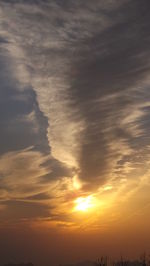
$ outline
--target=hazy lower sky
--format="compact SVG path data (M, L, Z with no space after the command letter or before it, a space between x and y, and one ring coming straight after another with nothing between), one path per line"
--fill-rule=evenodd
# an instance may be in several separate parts
M30 260L40 265L53 265L59 263L70 262L86 259L95 259L102 254L117 256L123 255L133 257L141 252L150 250L150 233L149 229L150 217L150 0L0 0L0 255L2 262L11 261Z

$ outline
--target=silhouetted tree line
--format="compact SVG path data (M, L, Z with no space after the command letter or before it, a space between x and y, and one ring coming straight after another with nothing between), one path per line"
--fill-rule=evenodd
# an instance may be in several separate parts
M123 259L123 257L119 258L121 259L117 261L111 261L107 256L105 257L103 256L97 260L98 261L93 262L93 266L150 266L150 256L147 257L145 253L139 258L141 259L137 260L131 260ZM3 266L34 266L34 264L30 262L31 263L8 263ZM63 265L63 264L59 266L68 266L70 265ZM77 264L72 264L71 266L77 266L75 265ZM84 266L86 266L86 262L85 261Z
M110 266L108 265L115 266L150 266L150 256L147 257L145 253L142 255L141 256L139 260L131 260L123 259L123 257L121 257L121 259L117 261L113 261L113 262L109 260L109 258L107 256L105 257L102 256L101 258L96 261L95 266Z

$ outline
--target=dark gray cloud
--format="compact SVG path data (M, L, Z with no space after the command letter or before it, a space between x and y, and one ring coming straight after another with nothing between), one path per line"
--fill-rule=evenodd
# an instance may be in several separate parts
M4 210L2 210L0 219L2 220L0 221L8 221L12 220L13 221L25 219L40 218L48 217L50 214L50 207L47 206L43 204L37 203L35 203L31 201L27 202L28 201L21 201L14 200L10 201L0 202L5 206Z
M136 103L142 102L142 98L140 94L136 92L132 93L132 89L141 86L141 92L145 97L149 97L149 91L145 92L142 82L149 74L150 66L150 42L149 33L150 21L148 12L149 8L149 1L128 1L116 11L112 10L108 10L108 14L115 23L102 32L98 31L88 38L84 39L83 42L79 42L78 52L72 63L72 73L76 73L70 76L70 84L73 104L78 106L80 114L83 118L86 126L82 136L81 146L81 152L79 156L79 161L81 173L80 176L85 180L95 183L95 179L98 178L98 182L103 182L103 178L108 170L111 153L109 145L112 138L106 140L106 135L107 127L110 126L110 135L114 136L116 140L123 139L130 146L136 146L137 138L132 138L131 134L127 134L126 128L121 128L120 121L122 112ZM97 100L113 94L120 95L112 100L108 100L104 103ZM144 112L144 116L149 116L147 107ZM145 138L140 136L141 146ZM142 125L143 123L140 119L136 122ZM108 125L107 120L112 119Z
M46 200L50 199L50 195L49 195L46 193L40 193L33 195L26 198L28 200L32 200L36 201L39 200L37 201L42 200Z

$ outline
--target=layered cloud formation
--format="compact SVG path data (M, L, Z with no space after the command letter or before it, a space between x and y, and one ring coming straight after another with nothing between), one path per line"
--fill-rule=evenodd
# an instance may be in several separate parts
M149 33L150 23L149 12L150 4L148 0L98 1L38 0L11 0L0 1L0 44L1 72L0 76L1 88L1 123L2 127L0 140L1 144L0 172L1 176L0 180L1 194L2 217L10 217L9 210L14 206L15 216L21 218L38 218L62 220L70 222L70 218L66 214L66 210L77 196L93 194L107 202L107 198L117 198L123 193L125 199L130 195L149 182L148 178L149 150L149 131L150 127L149 118L150 101L149 80L150 56L150 44ZM31 214L30 209L35 209L35 204L39 205L39 211ZM23 217L20 209L25 210Z

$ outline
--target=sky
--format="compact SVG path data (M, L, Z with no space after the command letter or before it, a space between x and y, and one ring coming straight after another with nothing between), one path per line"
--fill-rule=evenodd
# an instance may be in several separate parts
M7 262L32 261L37 265L56 265L61 263L74 262L86 259L96 259L102 254L107 254L113 257L126 256L133 258L145 251L150 251L150 234L149 230L150 216L150 76L150 18L149 14L150 4L149 0L30 0L0 0L0 237L0 255L2 263Z

